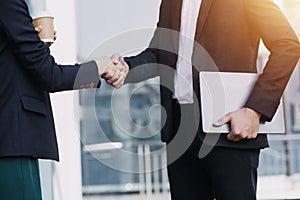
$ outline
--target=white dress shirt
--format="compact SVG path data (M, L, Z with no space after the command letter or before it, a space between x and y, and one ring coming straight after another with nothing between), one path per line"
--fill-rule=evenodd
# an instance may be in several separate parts
M193 85L192 66L191 62L193 50L193 47L196 30L198 16L202 0L183 0L182 8L181 13L181 22L179 42L179 46L178 59L176 67L176 72L174 80L175 94L174 98L176 98L182 104L189 104L193 103Z

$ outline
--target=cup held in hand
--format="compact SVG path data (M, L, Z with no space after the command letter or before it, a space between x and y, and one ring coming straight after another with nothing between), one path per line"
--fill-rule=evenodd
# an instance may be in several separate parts
M39 33L39 35L40 39L46 43L51 42L49 43L53 43L54 41L54 26L53 21L54 17L46 13L40 13L40 14L33 17L33 23L34 27L40 26L40 25L42 26L42 30Z

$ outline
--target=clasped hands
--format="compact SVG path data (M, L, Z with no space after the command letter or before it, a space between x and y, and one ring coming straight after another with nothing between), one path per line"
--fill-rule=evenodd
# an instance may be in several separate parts
M120 88L124 83L124 82L129 70L128 66L123 59L123 58L116 54L112 55L114 56L108 57L101 57L95 60L97 64L98 68L99 76L100 76L105 79L106 82L116 88Z

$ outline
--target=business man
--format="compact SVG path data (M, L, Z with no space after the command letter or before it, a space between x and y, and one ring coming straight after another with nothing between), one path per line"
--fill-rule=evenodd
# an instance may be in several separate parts
M112 65L104 58L86 63L73 65L59 65L55 63L54 59L50 54L49 48L39 39L38 34L32 24L32 20L29 14L27 6L24 0L1 0L0 13L0 100L0 200L42 200L41 193L38 162L39 158L46 159L59 160L55 130L50 101L49 92L53 92L83 88L100 87L99 76L104 75L111 76L114 80L112 85L118 88L123 81L126 74L125 69L120 65Z
M133 73L128 75L127 82L141 81L143 76L147 78L160 75L161 85L161 104L166 109L167 117L161 133L162 140L170 146L179 133L186 136L181 138L184 144L185 139L195 135L193 131L196 123L200 127L192 144L178 159L173 162L174 154L178 154L175 147L167 148L168 160L168 171L172 200L211 200L215 198L219 200L252 200L256 198L257 171L260 149L268 147L267 135L261 134L257 135L260 121L270 121L276 111L281 96L300 55L300 48L298 39L288 22L278 7L270 0L162 0L158 25L149 47L139 55L125 58L125 62L120 59L124 65L128 64ZM270 52L269 59L244 107L229 114L214 125L219 126L230 122L231 130L230 134L221 134L216 144L205 142L205 134L201 129L201 118L198 124L197 109L199 94L198 75L197 70L215 70L237 72L256 72L256 65L260 38ZM199 158L198 153L200 147L214 145L211 152L203 158ZM196 43L191 47L188 39L195 39ZM133 75L136 70L138 76ZM177 144L178 149L183 149ZM175 70L169 70L167 66ZM196 98L192 95L194 91ZM192 65L196 68L192 70Z

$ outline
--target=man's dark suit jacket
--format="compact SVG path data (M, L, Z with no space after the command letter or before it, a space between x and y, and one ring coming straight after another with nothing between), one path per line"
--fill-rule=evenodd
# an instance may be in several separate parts
M206 58L204 52L200 50L194 51L193 55L192 64L199 70L214 70L213 64L217 66L219 71L244 72L257 72L256 65L257 60L259 43L261 38L271 54L262 74L256 84L245 106L250 108L262 114L262 120L270 121L276 111L281 96L292 72L300 56L300 49L299 42L296 35L278 7L270 0L202 0L195 39L206 51L212 59L213 63ZM175 124L172 123L172 101L174 88L173 83L174 70L165 70L165 68L157 65L144 65L151 63L158 63L175 69L176 67L180 26L182 0L162 0L158 25L157 29L148 48L140 54L133 57L125 58L131 69L139 66L140 70L132 70L138 72L137 76L129 74L128 78L128 82L135 82L148 78L160 75L161 85L161 103L167 112L167 118L162 131L162 141L169 142L173 137L172 128ZM239 141L239 143L234 143L227 140L223 133L216 145L221 146L244 148L262 148L268 146L267 137L260 134L256 139ZM171 89L165 89L165 84Z
M32 24L32 20L29 14L27 6L24 0L1 0L0 13L0 94L0 157L15 156L30 156L36 158L45 158L59 160L58 151L54 125L50 101L49 92L76 89L82 84L92 83L99 85L99 79L97 67L94 61L80 65L57 65L50 54L49 49L39 38Z

